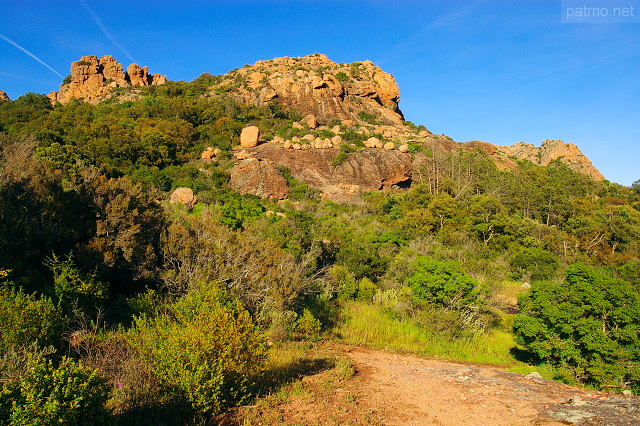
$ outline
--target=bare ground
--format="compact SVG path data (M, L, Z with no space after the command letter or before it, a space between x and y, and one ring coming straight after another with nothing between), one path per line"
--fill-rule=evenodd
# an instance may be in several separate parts
M349 357L357 373L353 377L341 379L332 369L303 377L301 382L291 385L286 396L266 399L237 413L236 424L255 425L390 425L568 425L640 425L640 399L636 397L584 390L541 378L506 372L497 367L427 359L368 349L341 347L335 349L339 356Z

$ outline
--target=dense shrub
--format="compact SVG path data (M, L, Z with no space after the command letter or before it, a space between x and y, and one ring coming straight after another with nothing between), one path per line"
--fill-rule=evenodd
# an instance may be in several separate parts
M482 304L486 291L479 283L463 272L461 267L458 263L451 261L440 261L424 256L420 256L410 265L415 269L415 273L406 281L418 300L450 310L457 310Z
M37 342L38 346L58 345L64 324L63 317L61 311L49 298L32 294L26 294L20 289L14 287L11 283L0 284L0 350L5 350L11 346L26 346Z
M511 259L511 265L516 271L517 278L521 277L525 273L530 275L531 280L543 280L551 278L558 268L558 261L555 255L545 250L532 247L522 249Z
M202 285L168 307L171 315L163 315L152 318L138 318L131 339L143 358L151 365L154 372L168 390L175 394L176 398L187 400L195 412L214 415L225 409L241 403L248 398L252 379L262 366L266 353L264 339L249 314L238 301L233 300L213 285Z
M0 393L0 423L12 425L54 425L58 424L75 425L106 425L114 423L112 415L105 407L110 387L96 372L69 358L63 357L57 368L51 361L38 356L32 356L28 358L24 376L16 380L5 382Z
M627 282L610 277L591 267L581 264L576 264L567 269L565 282L559 283L543 281L533 283L530 294L521 298L519 303L523 313L515 319L514 330L517 342L525 347L542 361L551 363L571 372L577 381L591 384L614 386L624 388L628 383L638 391L640 385L640 370L637 366L640 359L640 292Z
M107 285L97 280L95 274L82 274L74 264L71 256L63 260L54 255L46 261L54 276L54 291L58 306L65 314L69 315L73 313L93 315L97 311L107 298Z

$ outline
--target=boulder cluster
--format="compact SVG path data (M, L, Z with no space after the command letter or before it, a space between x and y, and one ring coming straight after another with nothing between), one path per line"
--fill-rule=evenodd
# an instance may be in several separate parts
M148 67L141 67L136 64L130 64L125 73L122 65L117 60L110 56L103 56L99 58L95 56L84 56L72 63L70 74L61 85L59 91L49 93L48 97L54 102L66 103L72 99L82 99L90 103L95 103L111 95L112 89L118 87L140 87L163 84L167 82L167 77L156 73L152 75L148 73Z
M294 122L291 127L298 129L319 130L317 131L328 130L335 136L322 138L309 133L301 137L295 136L290 139L285 139L280 136L275 136L270 142L278 145L288 150L323 149L339 149L345 141L341 135L342 129L339 124L329 128L323 125L318 127L318 119L312 114L306 116L299 122ZM352 120L345 120L341 123L344 128L354 129L357 133L364 134L377 133L386 138L398 137L413 138L421 136L401 128L390 126L378 126L370 129L364 126L356 128ZM255 126L249 126L242 129L240 140L241 151L236 152L236 159L245 159L251 157L251 153L245 150L254 147L261 142L259 129ZM406 142L396 143L389 141L383 143L379 138L372 136L364 142L365 148L376 148L390 150L396 149L404 154L410 150ZM211 147L201 155L203 159L210 159L214 157L210 155Z

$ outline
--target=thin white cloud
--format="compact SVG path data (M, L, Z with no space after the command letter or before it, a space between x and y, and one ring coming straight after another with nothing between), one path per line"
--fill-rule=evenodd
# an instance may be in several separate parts
M0 34L0 38L1 38L20 50L46 67L61 78L65 78L63 76L50 66L42 60L32 53L15 42L2 34Z
M425 23L422 27L392 48L381 54L374 62L379 65L383 65L388 62L393 62L408 55L413 54L425 47L429 45L430 42L439 32L456 30L467 23L473 18L473 14L477 12L487 0L476 0L476 1L454 9L450 12L443 15L431 21Z
M96 24L100 30L107 39L112 42L114 46L124 53L130 61L134 63L136 62L131 55L115 38L106 27L99 17L91 8L85 0L80 0L80 1L87 11L90 16Z

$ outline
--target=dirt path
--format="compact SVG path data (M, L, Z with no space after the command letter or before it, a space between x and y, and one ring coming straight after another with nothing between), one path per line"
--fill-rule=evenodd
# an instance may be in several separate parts
M496 368L447 362L438 360L430 360L359 348L348 352L358 371L356 378L360 404L380 410L385 425L509 425L528 424L625 425L640 424L640 400L635 397L586 391L540 378L502 371Z

